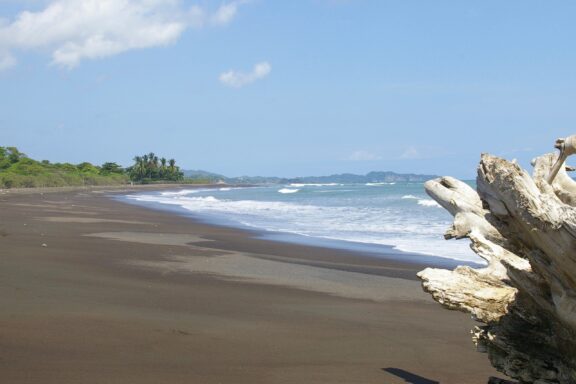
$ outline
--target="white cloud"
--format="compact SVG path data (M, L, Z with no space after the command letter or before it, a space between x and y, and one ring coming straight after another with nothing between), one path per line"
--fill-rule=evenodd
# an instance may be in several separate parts
M13 55L9 53L5 53L1 54L0 52L0 71L10 68L16 65L17 62Z
M421 155L417 148L413 146L410 146L404 151L400 157L402 159L417 159L421 157Z
M373 161L382 159L382 157L373 153L367 151L361 150L360 150L353 152L348 158L348 160L355 161Z
M239 1L234 1L226 4L222 4L214 14L212 15L211 20L212 24L219 25L225 25L231 22L237 14L238 8L240 5L245 4L249 2L248 0L237 0Z
M267 62L262 62L255 65L253 69L250 73L245 73L233 70L222 73L219 77L220 82L225 85L230 87L239 88L252 83L269 75L271 71L271 65Z
M0 56L0 69L13 65L15 61L12 52L16 50L38 50L50 52L53 64L68 68L76 67L82 60L103 58L131 50L162 46L174 43L186 29L193 27L200 28L210 25L225 25L233 20L243 0L224 4L213 14L198 6L194 6L189 9L182 9L179 0L51 0L44 9L37 12L22 11L12 22L0 23L0 51L9 52Z

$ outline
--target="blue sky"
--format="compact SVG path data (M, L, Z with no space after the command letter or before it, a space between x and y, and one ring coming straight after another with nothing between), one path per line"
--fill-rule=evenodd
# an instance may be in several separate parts
M488 152L511 159L516 157L525 168L533 156L553 150L554 139L576 133L576 2L568 1L316 0L189 1L163 0L0 0L0 146L15 145L33 158L72 163L88 161L98 164L111 160L129 166L134 155L151 152L176 159L184 169L203 169L232 176L249 175L296 176L379 170L449 175L473 179L480 153Z

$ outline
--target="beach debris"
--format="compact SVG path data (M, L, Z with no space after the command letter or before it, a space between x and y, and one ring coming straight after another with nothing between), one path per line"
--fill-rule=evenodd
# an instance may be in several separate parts
M47 247L47 245L48 244L44 243L40 246L45 247Z
M461 265L452 271L440 269L428 268L418 273L425 291L445 307L470 313L481 324L472 330L472 338L479 351L487 353L490 361L496 369L521 383L554 384L576 384L576 183L566 173L565 159L576 152L576 135L555 141L560 154L549 153L533 160L534 171L531 176L517 164L483 153L478 170L476 191L465 183L450 177L444 177L427 182L425 186L427 193L454 216L454 222L444 235L446 239L468 238L474 251L488 263L484 269Z

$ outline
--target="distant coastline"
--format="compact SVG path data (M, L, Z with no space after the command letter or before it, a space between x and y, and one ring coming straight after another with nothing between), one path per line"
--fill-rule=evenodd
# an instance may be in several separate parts
M63 163L53 163L48 160L35 160L30 158L15 147L0 147L0 189L63 187L112 186L122 186L139 184L209 184L248 185L291 184L327 184L331 183L352 184L406 182L424 182L439 176L408 173L398 173L390 171L375 171L362 175L350 173L344 173L325 176L307 176L291 178L256 176L228 177L220 174L199 170L181 170L174 159L159 157L152 152L134 158L134 164L125 168L114 162L107 162L98 166L85 161L79 164Z
M350 173L335 174L326 176L307 176L291 178L256 176L228 177L223 175L200 170L183 170L184 178L197 179L213 182L221 182L229 184L317 184L334 183L345 184L397 182L424 182L439 177L436 175L429 175L409 173L398 173L390 171L373 171L363 175Z

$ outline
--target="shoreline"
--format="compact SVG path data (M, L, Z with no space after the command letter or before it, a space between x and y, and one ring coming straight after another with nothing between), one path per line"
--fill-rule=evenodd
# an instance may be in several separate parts
M111 192L116 193L148 190L152 191L157 190L195 188L211 188L234 187L227 184L140 184L130 185L126 184L123 185L82 186L50 187L15 188L0 189L0 196L20 195L25 194L30 195L39 194L43 194L75 192Z
M207 214L202 214L187 210L179 206L164 204L158 202L140 201L126 198L126 196L139 191L129 191L125 194L120 191L109 194L112 198L123 203L132 205L146 209L150 209L170 213L212 226L218 226L243 231L247 235L263 241L269 241L335 250L351 251L366 257L382 259L417 265L423 268L427 266L448 269L453 269L462 264L474 268L482 268L486 265L466 260L462 260L434 255L398 250L393 245L370 243L365 243L335 239L316 237L311 237L289 232L271 231L261 228L250 227L228 220L217 219Z
M0 296L4 305L0 307L0 372L7 382L28 383L266 383L403 383L411 377L441 383L484 383L495 374L485 356L476 352L468 335L472 322L466 315L444 310L424 293L414 275L422 266L396 261L364 257L361 253L270 241L251 237L245 231L203 223L168 212L142 208L114 200L100 191L0 195L0 248Z

